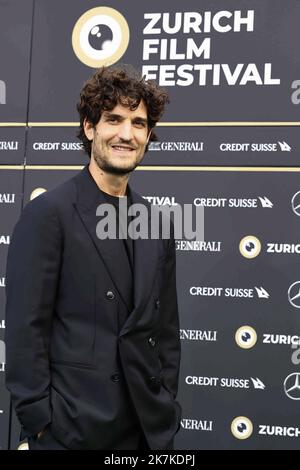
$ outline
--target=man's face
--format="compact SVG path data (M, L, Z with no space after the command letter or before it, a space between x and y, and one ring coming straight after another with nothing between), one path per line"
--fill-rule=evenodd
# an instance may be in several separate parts
M103 112L99 121L95 128L88 122L85 123L85 131L88 138L93 140L92 149L92 156L100 169L108 173L123 175L132 172L137 166L143 158L146 146L148 142L150 134L147 123L147 108L142 100L138 106L133 112L129 107L125 107L119 104L112 110Z

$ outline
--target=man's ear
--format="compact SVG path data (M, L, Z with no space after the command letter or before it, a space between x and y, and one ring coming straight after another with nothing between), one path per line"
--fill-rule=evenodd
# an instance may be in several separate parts
M94 137L94 125L85 118L83 124L85 134L88 140L92 141Z

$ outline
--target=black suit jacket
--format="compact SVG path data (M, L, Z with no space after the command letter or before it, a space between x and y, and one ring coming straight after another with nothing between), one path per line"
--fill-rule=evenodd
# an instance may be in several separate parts
M50 423L52 434L69 449L109 449L130 430L129 422L133 419L132 409L136 409L136 416L151 449L164 449L176 432L180 421L180 407L176 400L180 355L180 346L175 271L175 254L174 239L134 240L134 298L130 278L122 269L128 262L123 240L98 240L96 233L96 209L104 200L86 166L78 175L53 190L43 194L26 205L14 230L8 255L6 281L6 381L16 412L25 434L34 435ZM132 202L151 206L143 198L131 191Z

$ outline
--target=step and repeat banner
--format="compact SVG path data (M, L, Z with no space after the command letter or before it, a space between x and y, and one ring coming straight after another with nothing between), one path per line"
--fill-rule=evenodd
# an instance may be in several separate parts
M24 206L33 197L56 186L76 174L88 161L76 136L78 121L76 106L83 83L102 65L128 63L142 70L147 79L154 79L170 93L170 104L158 129L159 142L152 143L141 165L131 177L131 186L153 204L173 207L186 204L204 208L204 241L177 240L177 279L181 327L182 355L179 395L183 410L181 425L175 444L177 449L298 449L300 441L300 270L300 166L299 162L300 90L300 60L297 46L300 42L300 4L298 0L239 0L216 0L190 1L186 7L179 0L153 1L149 4L114 1L102 3L92 0L0 0L0 53L2 64L0 75L0 434L0 449L26 449L26 442L19 443L20 429L5 386L5 274L7 253L13 228Z

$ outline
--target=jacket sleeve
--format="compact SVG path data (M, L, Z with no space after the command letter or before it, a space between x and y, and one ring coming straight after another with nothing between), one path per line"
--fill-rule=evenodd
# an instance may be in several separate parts
M54 209L45 195L41 195L27 205L14 229L7 260L6 285L6 328L5 332L6 350L6 384L11 394L12 402L19 420L23 428L23 435L32 435L42 430L51 420L50 393L50 375L48 354L52 319L56 295L61 253L61 232L57 215Z
M160 298L161 326L159 341L159 352L163 375L163 382L165 386L175 399L176 398L178 387L180 360L181 353L180 334L176 281L176 257L174 236L169 241L167 250L163 281Z

